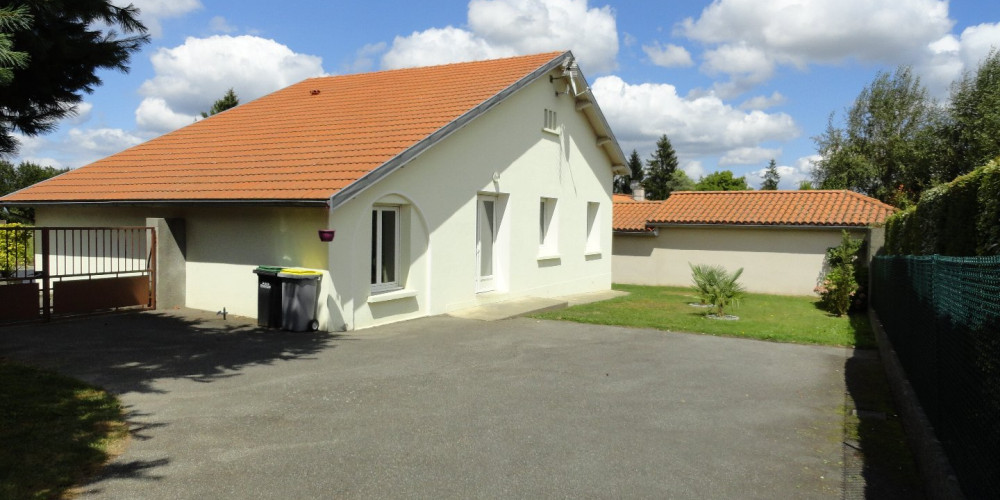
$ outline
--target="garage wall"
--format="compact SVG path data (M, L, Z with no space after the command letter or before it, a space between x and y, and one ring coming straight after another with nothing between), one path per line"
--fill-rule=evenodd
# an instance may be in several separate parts
M144 226L148 217L184 219L186 228L186 307L219 312L224 306L230 314L249 317L257 316L257 276L251 272L258 265L304 267L327 270L327 243L320 242L316 231L326 227L328 214L327 208L264 207L161 207L48 206L36 208L36 224L40 226ZM322 329L329 325L329 312L322 300L318 313ZM325 271L320 293L332 289L329 273Z
M615 234L613 244L613 280L618 283L663 286L691 286L691 273L689 264L721 265L731 272L743 267L741 281L751 292L791 295L811 295L822 274L826 249L840 244L841 229L822 229L750 227L660 227L658 237ZM863 238L867 230L851 230L852 237Z

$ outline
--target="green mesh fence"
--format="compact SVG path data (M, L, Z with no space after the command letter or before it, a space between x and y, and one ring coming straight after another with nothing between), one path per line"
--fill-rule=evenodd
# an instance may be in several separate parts
M879 256L872 263L872 302L896 351L909 379L949 458L965 494L971 498L1000 498L1000 257Z

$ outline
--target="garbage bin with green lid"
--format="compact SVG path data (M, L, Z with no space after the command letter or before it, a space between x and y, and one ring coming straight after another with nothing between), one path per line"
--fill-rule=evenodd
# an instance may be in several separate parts
M297 268L286 268L277 274L282 280L282 312L281 329L297 332L312 331L318 330L318 323L316 316L319 283L322 276L321 271Z
M282 324L282 281L277 274L284 268L273 266L258 266L253 272L258 275L258 326L269 328L280 328Z

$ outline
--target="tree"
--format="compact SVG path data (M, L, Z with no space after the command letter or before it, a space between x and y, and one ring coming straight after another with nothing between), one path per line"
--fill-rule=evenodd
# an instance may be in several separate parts
M129 57L149 41L145 26L138 19L139 11L133 5L118 7L109 0L22 0L31 18L31 28L12 32L8 38L14 48L31 58L26 65L12 68L12 79L0 94L0 154L14 153L17 148L14 132L32 136L52 130L60 119L74 114L83 93L91 93L101 82L96 70L111 70L128 71ZM126 35L120 37L117 29Z
M780 176L777 169L775 160L772 158L769 163L765 173L763 182L761 186L761 190L777 190L780 178Z
M699 191L734 191L751 190L746 182L745 177L734 177L733 171L726 170L722 171L717 171L701 178L694 187Z
M644 178L643 164L640 157L634 148L627 161L627 165L630 170L630 174L618 176L615 180L614 185L614 192L620 194L633 194L632 182L642 182Z
M889 204L902 205L914 201L922 191L933 185L932 169L940 150L939 129L942 118L937 106L927 95L926 90L908 67L900 67L892 74L879 71L874 81L864 88L848 111L844 128L834 127L832 114L825 132L815 139L821 159L815 163L814 179L820 189L850 189L869 195Z
M802 180L804 181L800 181L799 188L797 189L802 190L813 190L814 188L812 182L808 180Z
M676 154L667 136L663 134L657 142L657 149L652 153L650 158L647 162L647 172L642 184L645 190L646 198L652 200L663 200L670 196L671 190L671 180L678 165Z
M200 112L203 119L221 112L237 106L239 104L239 100L237 96L234 92L233 88L229 88L226 92L223 97L215 101L213 105L208 112Z
M669 182L670 192L681 191L691 191L695 190L695 182L682 170L679 169L674 171Z
M941 182L947 182L958 176L972 171L1000 155L1000 52L995 47L980 64L975 73L965 73L961 81L957 82L952 89L950 107L950 121L944 128L945 136L949 146L947 159L941 163L942 169L938 173Z
M14 50L12 37L14 32L28 29L31 25L32 17L25 6L14 7L10 6L0 7L0 86L7 86L13 79L13 70L26 67L31 57L25 52Z
M57 169L49 166L43 167L33 163L23 162L17 167L6 161L0 160L0 196L6 195L68 171L69 169ZM34 210L29 208L5 208L0 208L0 219L18 223L34 224Z

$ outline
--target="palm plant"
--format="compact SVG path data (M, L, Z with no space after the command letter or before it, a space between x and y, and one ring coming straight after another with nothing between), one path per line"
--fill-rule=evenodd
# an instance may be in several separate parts
M703 264L693 265L689 263L692 273L693 289L699 297L701 304L709 304L708 298L711 289L714 288L719 279L720 275L726 272L721 266L712 266Z
M745 287L737 281L744 271L742 267L730 275L722 266L694 265L689 265L692 270L692 279L694 283L694 288L702 302L714 305L716 317L724 317L726 308L731 304L738 305L740 301L745 295Z

